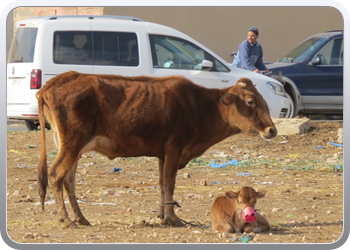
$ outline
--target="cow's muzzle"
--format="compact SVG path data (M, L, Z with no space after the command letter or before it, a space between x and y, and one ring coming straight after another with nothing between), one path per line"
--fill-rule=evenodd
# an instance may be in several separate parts
M264 131L264 132L259 134L265 139L270 139L276 136L277 134L277 129L274 127L267 127Z
M256 213L253 207L246 207L243 211L243 215L244 221L248 223L252 223L255 222L256 218Z

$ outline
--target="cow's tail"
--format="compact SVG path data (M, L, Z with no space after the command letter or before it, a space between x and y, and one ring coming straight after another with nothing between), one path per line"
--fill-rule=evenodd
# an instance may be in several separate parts
M46 144L45 125L44 106L45 102L44 100L42 91L39 91L37 96L38 100L39 108L39 120L40 124L41 140L41 153L38 168L37 167L38 173L38 178L37 182L38 192L41 200L42 210L44 210L44 205L46 193L46 190L48 186L48 169L47 165Z

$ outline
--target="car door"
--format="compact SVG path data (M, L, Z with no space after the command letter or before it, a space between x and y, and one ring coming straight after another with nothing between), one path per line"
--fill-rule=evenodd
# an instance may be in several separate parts
M153 76L159 76L180 75L189 79L195 83L209 88L220 88L220 78L215 66L214 59L208 52L196 45L186 40L176 37L161 35L149 35L152 54L153 68Z
M108 19L99 19L97 18L92 21L94 60L94 73L99 74L110 74L128 76L150 75L151 72L149 63L150 59L150 53L147 47L146 26L142 23L134 21L124 20L118 20L118 22L114 22Z
M306 109L321 108L330 108L344 104L343 103L343 38L337 38L330 41L315 54L313 60L318 57L318 63L309 64L304 66L303 71L303 82L300 91L302 95L302 101Z

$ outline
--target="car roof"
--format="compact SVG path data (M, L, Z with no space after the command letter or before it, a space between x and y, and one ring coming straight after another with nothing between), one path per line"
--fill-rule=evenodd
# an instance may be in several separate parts
M143 20L136 17L130 16L110 15L56 15L54 16L46 16L30 17L26 20L48 20L67 19L111 19L119 19L135 21L139 21L143 22Z
M145 25L146 22L136 17L130 16L107 15L55 15L53 16L40 16L30 17L24 20L21 20L16 22L16 26L18 27L24 24L28 27L37 27L43 22L47 22L57 20L62 20L66 21L75 20L108 20L108 19L119 22L125 21L129 21L133 22L138 23Z
M330 30L332 31L328 31L321 33L319 33L312 36L321 37L330 37L334 36L341 35L343 34L343 30Z

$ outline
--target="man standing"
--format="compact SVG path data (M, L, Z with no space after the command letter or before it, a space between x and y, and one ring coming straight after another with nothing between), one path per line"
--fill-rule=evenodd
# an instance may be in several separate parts
M249 70L258 73L262 70L269 72L264 63L263 62L263 53L262 46L257 41L259 34L259 30L254 26L248 30L247 39L245 40L239 45L237 54L234 59L232 65L236 67Z

